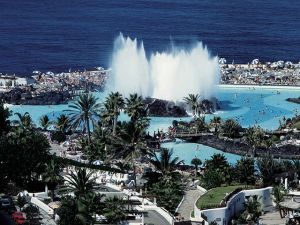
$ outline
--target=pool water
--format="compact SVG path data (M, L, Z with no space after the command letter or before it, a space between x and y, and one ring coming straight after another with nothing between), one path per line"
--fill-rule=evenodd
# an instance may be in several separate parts
M263 128L269 130L278 128L280 119L284 117L288 118L300 113L300 104L292 103L286 101L287 98L294 98L300 96L300 89L272 89L245 87L247 88L239 87L230 88L228 87L216 87L216 96L220 102L221 110L212 115L207 115L205 119L208 121L214 116L219 116L223 119L233 118L237 120L242 126L246 127L255 125L259 125ZM185 161L186 164L190 164L191 159L197 155L203 161L215 153L221 153L221 151L201 144L199 148L195 143L181 143L168 143L163 145L162 147L173 148L174 155ZM51 120L53 120L61 114L69 107L66 105L42 106L20 105L10 107L12 111L22 113L29 112L33 120L37 125L40 116L45 114L48 115ZM161 117L152 117L149 132L152 133L158 130L166 130L170 125L171 127L173 119L188 121L192 118L187 117L183 118ZM224 153L230 163L234 163L241 157L234 154ZM96 96L101 100L105 98L105 93L96 93ZM120 114L120 120L125 120L129 118L124 114ZM17 119L14 114L11 119ZM198 147L200 150L196 151Z

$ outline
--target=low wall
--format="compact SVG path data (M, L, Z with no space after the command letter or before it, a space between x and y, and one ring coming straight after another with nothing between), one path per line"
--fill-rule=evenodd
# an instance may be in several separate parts
M53 215L54 214L54 210L47 205L43 202L41 201L36 197L32 197L31 199L31 203L32 203L44 211L50 215Z
M204 193L208 192L207 191L206 189L198 185L197 184L197 189L203 192Z
M144 210L151 210L155 211L161 215L170 225L172 225L174 220L173 219L173 218L169 213L167 210L165 210L162 208L155 205L145 205L143 206Z
M272 187L267 187L267 188L248 190L244 190L236 194L227 202L227 206L222 208L218 208L202 210L198 208L195 203L194 210L194 214L196 218L201 218L201 214L204 214L208 223L213 222L211 221L216 221L218 225L225 225L229 224L230 221L233 216L238 215L245 210L244 204L245 202L245 197L250 196L256 195L259 196L263 207L266 207L274 204L273 203L271 196Z

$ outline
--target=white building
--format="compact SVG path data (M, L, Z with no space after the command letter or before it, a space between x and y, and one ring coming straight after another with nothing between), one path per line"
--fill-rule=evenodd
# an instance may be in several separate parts
M21 86L33 84L34 82L34 80L30 77L20 77L4 75L0 75L0 88L9 88L17 86Z
M204 209L202 210L197 207L195 202L194 209L194 214L196 219L205 219L206 223L204 224L208 224L214 221L219 225L228 225L230 221L234 216L238 215L245 210L244 204L246 200L246 197L251 196L257 195L259 198L263 207L273 206L274 205L273 201L271 197L272 187L267 187L267 188L247 190L243 190L239 192L230 198L225 207L220 208Z

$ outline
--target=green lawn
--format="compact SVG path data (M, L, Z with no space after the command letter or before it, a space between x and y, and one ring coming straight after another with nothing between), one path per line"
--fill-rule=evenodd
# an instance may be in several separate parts
M196 204L199 209L207 208L211 208L220 204L220 203L224 198L227 192L227 194L228 194L234 191L235 189L239 188L243 188L246 186L242 185L233 185L235 186L218 187L210 190L203 195L197 200ZM211 207L208 206L213 206Z
M298 129L299 131L300 129L300 121L296 122L293 126L293 127Z

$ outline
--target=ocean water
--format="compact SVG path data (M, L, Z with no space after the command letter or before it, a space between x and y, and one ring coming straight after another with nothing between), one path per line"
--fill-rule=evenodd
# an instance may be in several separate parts
M229 62L233 61L246 63L254 58L259 58L266 61L285 60L300 61L299 45L300 35L300 0L277 1L269 0L233 0L229 1L219 0L140 0L136 1L128 0L121 1L117 0L104 1L94 0L54 0L50 1L22 0L0 0L0 72L29 74L35 69L46 71L58 71L96 66L109 66L113 45L113 40L120 32L143 40L145 47L148 51L166 50L171 47L171 42L188 47L196 40L201 40L206 44L213 54L228 58Z
M292 97L299 97L300 90L292 89L282 89L278 94L276 89L250 88L224 88L218 87L215 94L221 103L221 110L214 115L206 115L206 121L209 121L213 116L217 115L221 117L222 119L233 118L240 122L241 125L245 127L251 126L255 124L260 125L262 128L271 130L278 128L280 119L292 117L296 113L300 114L300 105L298 104L287 102L285 98ZM221 153L221 151L204 145L200 145L199 151L196 151L198 145L194 143L185 143L180 142L176 143L169 143L162 145L165 147L174 149L174 155L179 157L184 160L188 165L193 157L198 156L203 161L215 153ZM10 107L13 112L18 112L22 113L29 112L33 119L33 120L37 125L40 116L46 114L53 120L69 107L66 105L44 106L32 106L20 105ZM172 123L173 119L189 121L190 117L183 118L161 117L152 117L149 132L152 133L158 130L166 130ZM224 153L230 163L234 164L240 157L234 154ZM106 93L96 93L99 100L104 99ZM120 120L126 120L127 118L125 114L121 114ZM11 119L17 119L14 114Z

